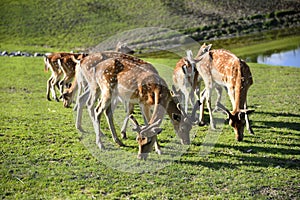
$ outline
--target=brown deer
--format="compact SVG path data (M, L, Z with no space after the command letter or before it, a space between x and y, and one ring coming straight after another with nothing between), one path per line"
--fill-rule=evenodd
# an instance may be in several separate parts
M47 91L46 96L49 101L51 101L50 96L50 92L51 90L52 98L55 99L57 101L59 101L59 99L56 94L55 87L56 85L58 89L60 89L58 84L63 74L63 73L60 67L61 63L60 64L60 59L61 59L63 55L60 53L54 53L50 54L46 54L44 58L44 62L45 66L44 71L47 72L49 68L51 71L51 75L47 82Z
M82 113L84 105L87 105L88 111L93 120L94 115L93 114L94 104L97 98L93 98L87 82L81 71L82 71L80 64L80 60L74 59L74 62L78 63L79 66L76 69L76 75L71 87L65 90L63 94L63 102L65 107L69 107L73 100L75 94L78 89L77 103L74 108L74 110L77 110L76 124L76 128L84 132L81 126ZM91 54L87 57L86 57L81 61L81 65L84 66L91 65L91 63L96 64L110 58L114 58L123 57L127 55L117 52L105 51L107 52L104 52ZM134 108L134 104L128 102L124 102L127 115L128 116L133 113ZM128 117L126 117L121 130L122 138L126 139L126 129L128 122ZM153 72L158 74L157 70L151 65L144 65L145 69ZM93 91L99 90L99 86L91 85ZM92 77L87 77L92 80L89 80L95 82L93 74ZM84 70L88 70L87 68ZM89 76L88 74L85 76Z
M173 72L173 84L174 84L172 89L176 94L178 96L182 98L183 96L184 100L185 104L184 103L185 112L187 112L188 106L188 102L190 99L190 103L194 106L195 99L195 96L198 101L202 95L203 97L205 89L200 96L200 88L202 79L197 70L194 62L190 63L194 59L191 57L182 57L177 63L175 68ZM217 96L216 106L214 110L218 110L217 104L221 101L222 91L222 87L216 86L216 90L218 97ZM206 45L202 45L198 52L197 57L201 56L202 54L206 53ZM203 114L204 102L201 106L202 110L202 115L200 119L201 119L199 125L203 125L205 124L203 120ZM187 53L188 56L192 56L192 53L189 49Z
M74 62L74 60L80 60L89 54L79 53L69 53L71 54L67 54L62 57L60 63L60 67L64 75L64 76L60 82L59 81L60 93L63 94L64 88L64 86L70 83L75 76L75 67L77 63L78 62ZM62 96L61 97L62 99Z
M101 99L95 110L95 113L90 113L96 134L96 143L100 149L104 148L100 138L103 134L100 130L100 116L104 113L107 119L114 141L120 145L124 145L118 138L114 125L112 108L117 98L125 102L138 103L142 109L148 124L142 127L141 132L138 136L139 145L142 145L143 152L139 152L138 157L145 159L154 144L158 153L160 152L159 146L156 140L156 136L161 130L159 127L166 111L170 117L176 133L181 140L182 144L190 144L189 132L192 127L192 120L180 109L170 92L166 83L158 74L146 69L145 65L151 65L143 60L124 54L118 58L112 58L97 62L85 59L80 64L80 70L89 85L89 95L92 103L99 93L97 91L100 87L101 95ZM150 112L151 107L153 107L153 113Z
M71 103L73 102L74 96L77 90L81 93L84 90L80 88L84 88L86 85L85 81L80 79L80 81L81 85L78 85L77 82L76 78L75 78L72 83L70 88L65 89L62 94L64 94L60 97L62 97L64 107L70 107ZM119 53L123 53L131 55L135 52L134 51L128 47L126 43L117 42L116 48L115 51L106 51L102 52L102 55L97 53L94 53L94 55L98 55L101 56L100 60L102 61L109 58L113 57L117 57L121 54ZM77 64L78 62L75 57L71 57L72 61ZM77 105L73 108L76 110L77 109ZM75 69L75 73L76 75L76 71ZM85 57L86 55L82 56ZM79 91L78 89L79 86Z
M56 53L46 54L44 58L45 68L46 73L47 72L49 68L51 71L51 75L47 82L47 98L50 102L50 91L51 89L52 96L56 101L60 101L56 94L55 87L56 85L62 95L63 93L63 87L69 83L71 83L70 82L74 76L75 72L75 65L77 64L72 61L71 57L75 57L77 59L81 59L86 55L84 54L79 54L60 52L61 53Z
M191 105L194 106L195 100L195 95L196 93L198 99L199 97L199 90L200 84L199 79L198 81L199 76L198 72L195 67L195 63L190 63L188 59L189 58L183 57L185 58L182 58L177 62L173 72L173 82L174 86L172 89L180 98L181 100L184 99L184 106L185 112L188 112L188 102L190 101Z
M206 46L205 44L200 48L204 52L200 52L191 62L196 62L196 67L205 84L205 89L200 99L201 105L202 107L205 99L206 99L207 105L209 111L211 128L215 130L215 126L212 114L211 103L211 93L213 88L223 86L226 88L232 105L232 111L230 112L220 103L218 103L219 107L227 113L229 118L229 124L233 127L238 141L242 141L243 137L245 123L249 132L254 134L249 122L249 114L254 111L247 110L247 94L249 87L253 84L252 75L249 66L243 61L227 50L210 50L211 45ZM193 55L188 55L189 59ZM199 112L203 112L202 108Z

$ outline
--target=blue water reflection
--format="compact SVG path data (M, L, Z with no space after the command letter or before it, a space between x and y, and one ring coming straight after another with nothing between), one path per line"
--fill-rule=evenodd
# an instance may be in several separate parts
M257 63L268 64L270 65L285 66L299 67L300 69L300 47L299 47L296 49L292 50L278 53L274 53L270 55L259 55L257 58Z

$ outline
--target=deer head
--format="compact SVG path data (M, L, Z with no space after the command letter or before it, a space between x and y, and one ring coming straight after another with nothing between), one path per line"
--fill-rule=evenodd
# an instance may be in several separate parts
M204 54L210 51L210 50L212 46L212 44L207 45L204 43L200 48L197 54L196 59L197 59L203 55ZM187 57L189 61L194 59L192 58L194 57L189 57L188 52L187 53Z
M69 108L71 104L73 101L73 97L75 92L74 92L68 88L67 89L66 88L60 98L63 99L63 105L65 108Z
M138 143L139 147L138 155L137 158L140 159L146 160L148 156L148 154L152 149L153 146L157 139L157 134L158 134L163 130L159 126L161 122L161 119L158 120L150 125L140 126L137 121L132 114L129 117L131 121L132 121L134 126L133 131L137 132L137 136L136 139Z
M181 68L182 68L183 73L185 77L185 79L187 79L190 84L193 85L194 78L196 69L195 68L195 63L192 58L193 58L193 55L191 50L189 50L185 53L187 53L187 57L182 59L183 63Z
M176 95L173 91L170 92L173 98L170 102L167 111L172 120L171 120L173 124L176 134L180 139L182 144L190 144L190 138L189 133L192 128L192 126L197 124L199 122L196 118L196 112L199 108L201 103L199 102L201 101L197 101L194 107L191 115L188 115L184 110L179 103L175 103L179 101L178 100Z
M254 112L254 110L241 110L237 112L233 113L230 112L225 106L218 102L217 106L222 110L228 115L229 123L229 125L233 127L236 137L236 138L238 141L242 141L244 136L244 128L246 123L245 116Z

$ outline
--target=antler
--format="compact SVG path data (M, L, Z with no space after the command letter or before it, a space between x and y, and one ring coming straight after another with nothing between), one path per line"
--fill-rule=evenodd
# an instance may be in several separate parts
M218 107L226 113L226 114L231 115L230 111L222 104L219 102L217 102L217 107Z
M139 134L141 131L141 130L140 126L134 116L132 114L129 116L129 120L130 118L133 123L135 127L131 130L138 132Z
M160 133L162 130L163 129L158 126L161 124L162 119L159 119L153 123L148 125L142 126L139 125L137 121L133 115L130 115L129 117L134 124L136 126L132 130L138 132L139 136L144 137L152 137Z
M193 109L191 116L188 116L186 112L182 109L179 103L178 102L177 107L181 112L181 113L184 117L185 118L192 124L197 124L198 122L198 120L196 120L196 112L199 108L201 104L200 100L197 100L197 101Z
M180 93L179 92L175 87L176 86L172 85L172 90L170 90L171 95L172 97L176 97L176 98L180 97Z

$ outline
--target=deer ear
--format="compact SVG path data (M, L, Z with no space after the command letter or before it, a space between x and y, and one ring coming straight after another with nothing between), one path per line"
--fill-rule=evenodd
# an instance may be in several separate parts
M252 114L255 110L254 110L240 109L242 110L239 111L242 113L244 113L248 115Z
M253 113L254 112L256 111L254 110L247 110L246 113L248 115Z
M187 50L186 52L188 62L189 61L193 60L193 54L191 50Z
M185 65L183 65L182 68L184 74L187 74L187 66Z
M209 52L212 46L212 44L210 44L206 46L204 50L205 52Z

